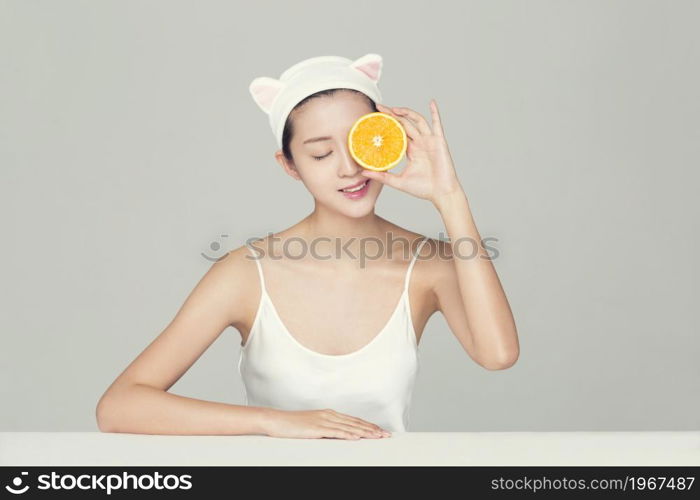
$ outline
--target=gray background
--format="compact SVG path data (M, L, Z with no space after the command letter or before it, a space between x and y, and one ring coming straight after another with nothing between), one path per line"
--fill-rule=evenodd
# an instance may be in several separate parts
M214 241L223 244L218 256L249 238L284 229L308 214L313 204L303 185L286 176L273 158L276 145L266 118L247 93L254 76L276 76L291 64L315 55L341 55L354 59L373 51L385 57L380 88L388 105L408 106L429 117L429 98L437 98L448 142L482 237L498 237L496 267L513 309L520 337L521 357L510 370L488 371L475 364L462 349L439 312L431 318L421 343L422 369L416 388L410 431L551 430L699 430L697 387L700 379L697 313L691 308L698 298L698 204L696 196L700 159L698 2L675 1L277 2L274 11L266 3L194 1L0 1L0 216L2 221L1 272L0 431L94 431L96 401L117 375L163 330L211 263L201 256ZM240 336L230 327L170 391L192 397L241 405L243 393L236 367ZM376 213L414 231L438 238L445 229L437 212L430 203L385 186Z

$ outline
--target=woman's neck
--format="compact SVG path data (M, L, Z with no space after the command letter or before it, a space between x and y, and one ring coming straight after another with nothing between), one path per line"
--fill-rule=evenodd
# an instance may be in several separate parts
M384 239L386 232L386 221L373 212L361 217L351 217L334 212L317 208L299 223L299 228L306 239L323 238L339 239L343 244L354 238L356 239L373 237Z

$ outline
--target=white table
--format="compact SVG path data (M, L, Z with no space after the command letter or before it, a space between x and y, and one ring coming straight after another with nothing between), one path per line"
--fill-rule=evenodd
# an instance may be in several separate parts
M100 433L96 432L0 432L0 465L55 466L80 465L117 466L258 465L502 465L621 465L637 466L700 465L700 432L628 432L394 432L392 437L381 439L363 439L355 441L330 439L288 439L263 436L178 436Z

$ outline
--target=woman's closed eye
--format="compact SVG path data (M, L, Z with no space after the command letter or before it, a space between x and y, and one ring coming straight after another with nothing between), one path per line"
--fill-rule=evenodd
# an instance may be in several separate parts
M322 156L312 156L315 160L319 161L329 156L332 152L332 151Z

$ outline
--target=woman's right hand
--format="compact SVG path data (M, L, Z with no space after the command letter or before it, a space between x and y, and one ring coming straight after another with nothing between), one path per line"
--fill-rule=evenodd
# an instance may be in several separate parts
M313 439L314 438L329 438L350 439L391 437L391 433L374 424L356 417L337 412L331 409L296 411L271 409L271 413L266 426L266 434L272 437Z

